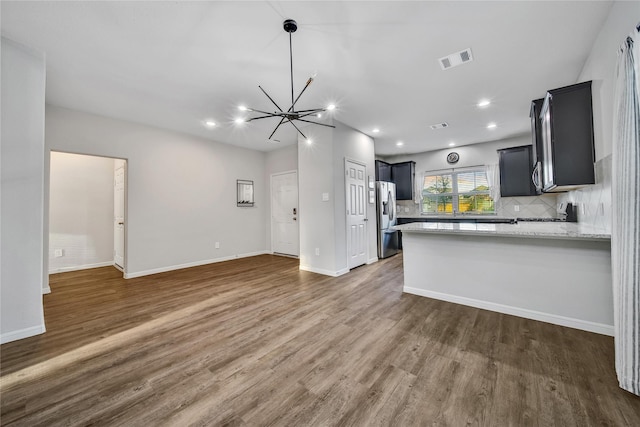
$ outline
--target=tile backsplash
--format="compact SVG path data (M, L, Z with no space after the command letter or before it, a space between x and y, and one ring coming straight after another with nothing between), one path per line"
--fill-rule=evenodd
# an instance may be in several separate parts
M596 184L585 187L581 189L559 194L558 203L566 202L578 204L578 222L594 226L611 233L612 215L611 207L612 203L611 183L612 179L612 156L610 155L595 163Z
M526 218L549 217L554 218L558 216L557 211L559 205L563 202L577 204L578 216L578 222L594 226L602 229L607 232L611 232L612 215L611 206L612 201L611 190L612 166L612 155L595 162L596 183L577 190L561 193L549 193L538 196L516 197L508 197L500 198L497 203L497 216L511 218ZM398 217L420 216L419 206L412 201L397 201Z
M557 215L557 198L556 194L545 194L540 196L512 197L508 197L500 198L497 203L497 216L510 218L523 217L531 218L536 217L550 217L555 218ZM398 216L420 216L420 212L419 205L411 201L397 201L398 209Z

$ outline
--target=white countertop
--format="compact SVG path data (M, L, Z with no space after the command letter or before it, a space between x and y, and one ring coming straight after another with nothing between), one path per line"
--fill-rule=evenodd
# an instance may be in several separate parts
M520 222L516 224L474 223L428 222L415 222L406 224L394 226L393 229L408 233L441 234L502 236L511 237L592 240L610 240L611 235L603 229L578 223L556 222Z

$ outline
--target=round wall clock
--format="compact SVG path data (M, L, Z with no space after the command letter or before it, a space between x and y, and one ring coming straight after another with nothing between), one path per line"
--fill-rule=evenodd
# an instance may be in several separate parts
M454 164L458 162L459 160L459 154L456 152L450 152L447 156L447 162L450 164Z

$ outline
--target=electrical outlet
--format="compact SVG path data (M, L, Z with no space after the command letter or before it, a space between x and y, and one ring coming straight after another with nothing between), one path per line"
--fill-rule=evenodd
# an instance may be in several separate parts
M408 213L410 211L409 207L405 207L404 210L405 213Z
M320 250L319 248L315 248L315 255L318 256L320 255Z
M59 257L63 257L64 255L64 250L62 249L55 249L54 252L54 257L58 258Z
M220 242L215 242L215 248L218 249L220 248Z
M515 212L519 212L520 210L520 206L518 205L514 205L514 210Z

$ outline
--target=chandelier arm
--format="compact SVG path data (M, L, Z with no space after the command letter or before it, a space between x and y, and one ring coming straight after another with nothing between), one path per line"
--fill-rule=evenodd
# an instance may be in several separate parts
M278 109L281 113L283 111L279 106L267 93L260 85L258 86L260 89L267 97Z
M311 76L307 81L303 89L302 89L300 93L293 102L291 106L288 111L291 112L295 112L295 105L301 96L312 82L313 82L313 78Z
M248 111L253 112L255 112L267 115L278 116L285 114L287 114L281 111L271 112L260 110L252 109L248 109Z
M250 118L244 121L247 122L248 122L256 120L266 118L277 117L279 117L271 114L268 115L262 116L261 116Z
M317 113L324 112L327 110L323 108L314 108L316 109L312 109L300 110L296 111L296 113L303 113L313 114ZM304 114L306 115L308 114Z
M313 121L297 118L299 119L295 119L299 121L320 125L328 127L335 128L335 126L333 125L326 124Z
M290 52L290 66L291 86L291 97L292 105L290 110L289 111L293 108L295 104L294 98L294 94L293 73L293 69L292 48L292 32L289 32Z
M315 110L302 114L298 114L301 112L296 112L298 113L297 118L300 119L300 118L307 117L312 115L316 115L319 111Z
M285 117L282 117L281 121L279 123L275 128L268 138L270 140L271 138L275 133L280 126L281 126L285 119Z
M293 121L289 120L289 124L290 122L298 132L299 133L303 136L303 138L307 139L307 138L295 124Z

